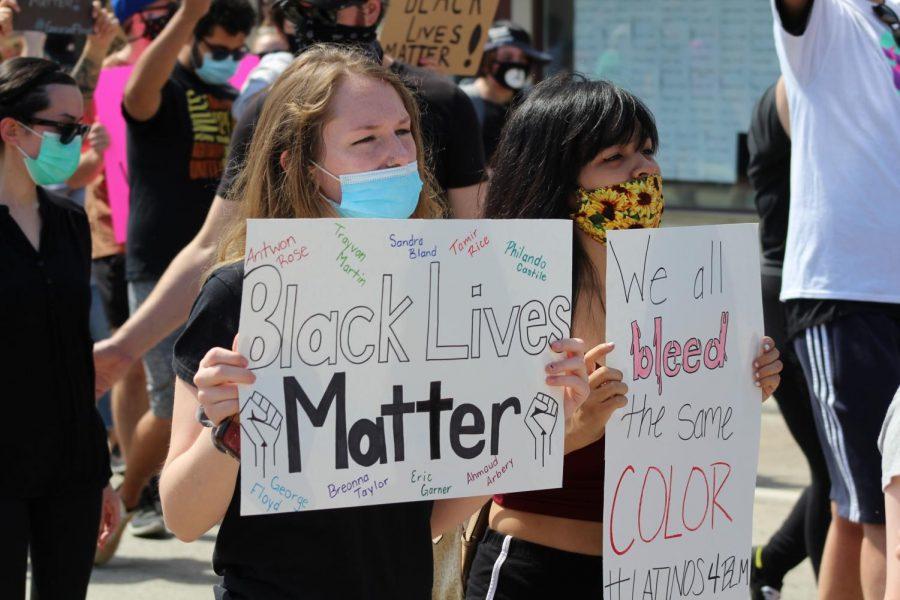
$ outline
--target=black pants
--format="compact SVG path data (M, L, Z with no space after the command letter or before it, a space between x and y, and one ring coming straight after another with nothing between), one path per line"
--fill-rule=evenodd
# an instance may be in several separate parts
M480 543L473 561L466 590L466 600L543 600L559 598L572 599L590 598L603 599L602 570L602 558L563 551L513 538L489 529Z
M808 556L817 575L830 520L830 481L827 465L817 433L810 397L802 367L791 342L787 338L783 305L779 300L781 276L764 274L762 280L763 305L766 334L772 337L781 353L784 366L781 383L775 397L788 428L809 463L811 483L804 491L780 529L775 533L763 549L763 563L766 573L776 579L770 583L778 584L785 574Z
M31 600L81 600L85 598L93 564L101 513L102 487L94 487L54 496L31 499L0 499L0 514L3 524L0 540L0 598L7 600L18 600L25 598L27 559L30 551L32 580Z

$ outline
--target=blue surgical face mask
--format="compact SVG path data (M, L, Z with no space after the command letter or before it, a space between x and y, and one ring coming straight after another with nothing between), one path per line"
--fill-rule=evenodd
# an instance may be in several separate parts
M419 174L417 160L400 167L336 176L316 163L312 163L323 172L340 182L341 190L341 200L340 205L326 198L334 207L340 216L350 218L382 218L405 219L412 215L418 204L423 184Z
M235 73L239 63L230 56L221 60L215 60L210 53L204 53L202 65L195 70L198 77L209 85L222 85L228 83Z
M77 169L80 159L82 144L82 135L77 135L67 144L61 143L59 134L50 132L38 132L22 124L24 128L42 138L41 144L37 158L32 158L21 148L17 147L23 156L26 168L36 185L51 185L63 183L71 177Z

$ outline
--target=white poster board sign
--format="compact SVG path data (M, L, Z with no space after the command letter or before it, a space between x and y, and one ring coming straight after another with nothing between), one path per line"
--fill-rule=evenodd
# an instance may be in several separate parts
M571 221L461 221L329 219L249 220L239 343L257 377L255 384L241 388L241 515L250 515L460 497L561 486L564 433L563 397L558 389L546 386L544 366L556 356L548 347L553 340L569 335L571 316Z
M753 224L613 232L608 233L607 284L607 339L617 344L606 363L622 370L629 388L628 405L614 414L606 429L606 466L604 520L604 599L611 600L638 598L747 598L749 585L752 518L760 430L761 392L753 383L753 364L763 332L757 226Z

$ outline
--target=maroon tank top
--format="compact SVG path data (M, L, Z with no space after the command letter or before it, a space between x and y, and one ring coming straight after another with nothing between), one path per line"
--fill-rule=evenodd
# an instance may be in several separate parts
M605 439L601 438L597 442L566 455L564 459L563 484L562 488L494 495L494 502L506 508L557 517L596 522L602 522L603 518L605 459Z

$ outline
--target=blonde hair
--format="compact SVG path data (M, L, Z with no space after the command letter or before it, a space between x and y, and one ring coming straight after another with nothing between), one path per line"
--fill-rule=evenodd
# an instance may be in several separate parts
M424 184L412 218L438 218L442 212L424 153L418 107L411 93L394 73L357 51L333 45L317 45L303 52L274 83L265 101L248 150L246 161L226 199L240 202L240 216L220 243L217 254L218 266L244 260L246 240L246 218L317 218L338 216L334 208L322 198L317 180L312 174L313 162L321 155L324 127L331 117L330 107L341 80L353 75L365 77L386 83L396 90L410 116L420 175ZM285 151L288 155L282 168L281 156Z

